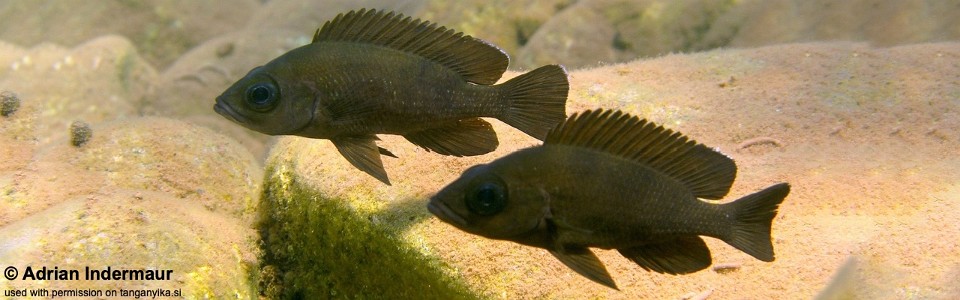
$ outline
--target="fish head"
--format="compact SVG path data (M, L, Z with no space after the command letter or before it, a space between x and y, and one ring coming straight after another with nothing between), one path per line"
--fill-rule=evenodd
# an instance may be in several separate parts
M298 81L284 78L282 68L277 68L273 63L255 68L216 98L215 111L230 120L252 130L271 135L278 135L295 134L311 124L314 116L316 97L305 91L311 90L290 85Z
M466 170L460 177L432 196L427 209L441 220L467 232L495 239L508 240L517 240L536 231L544 216L546 203L539 192L523 183L512 183L510 174L496 165L487 164L474 166Z

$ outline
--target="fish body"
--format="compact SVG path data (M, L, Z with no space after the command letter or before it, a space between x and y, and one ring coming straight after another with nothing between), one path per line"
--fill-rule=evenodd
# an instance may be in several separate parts
M339 42L309 44L293 50L255 71L251 75L270 74L284 91L305 91L300 97L317 106L306 110L308 118L292 122L279 122L263 128L266 134L292 134L312 138L331 139L339 136L363 135L371 132L402 135L434 127L436 123L445 123L478 116L497 116L505 106L501 86L470 84L450 69L422 57L394 49L359 43Z
M719 199L727 194L735 176L736 167L731 159L679 134L623 113L608 111L589 111L571 117L548 135L543 145L518 151L487 164L471 167L459 178L433 196L427 208L442 220L470 233L546 249L565 264L591 280L616 289L615 283L589 248L615 249L645 269L668 274L685 274L704 269L712 263L709 250L700 236L715 237L763 261L772 261L774 257L769 229L778 206L789 192L789 184L781 183L727 204L712 204L699 199Z
M541 140L550 128L563 119L568 86L566 72L562 67L554 65L542 67L498 85L494 85L506 69L509 57L495 46L430 23L376 10L361 10L342 14L318 30L312 43L292 50L253 70L218 97L214 110L241 125L270 135L292 135L331 140L344 157L359 169L389 184L379 156L393 154L375 144L377 134L401 135L425 149L444 155L465 156L485 154L499 146L491 125L479 117L497 118Z

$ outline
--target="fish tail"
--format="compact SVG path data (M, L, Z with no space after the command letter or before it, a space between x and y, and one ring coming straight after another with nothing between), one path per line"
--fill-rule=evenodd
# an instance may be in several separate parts
M777 213L777 209L791 189L788 183L779 183L760 191L724 205L728 212L734 216L734 223L727 237L722 239L732 246L760 260L769 262L775 260L771 238L771 224Z
M569 87L567 74L564 68L558 65L547 65L511 79L500 86L504 92L508 107L499 119L531 136L543 140L549 131L566 118L565 108Z

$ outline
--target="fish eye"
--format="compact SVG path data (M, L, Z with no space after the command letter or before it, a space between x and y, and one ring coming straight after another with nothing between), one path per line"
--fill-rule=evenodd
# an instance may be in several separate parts
M507 192L503 185L497 182L484 182L476 187L472 193L468 193L465 198L466 206L471 212L481 216L488 216L496 214L502 211L507 206Z
M257 111L264 112L269 110L276 106L279 95L276 85L271 82L261 82L251 85L246 92L246 100L250 107Z

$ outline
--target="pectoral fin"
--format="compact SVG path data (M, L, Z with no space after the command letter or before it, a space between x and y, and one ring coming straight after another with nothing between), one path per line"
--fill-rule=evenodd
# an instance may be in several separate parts
M564 264L586 278L611 288L618 290L616 284L603 265L592 251L584 247L579 248L568 248L561 250L550 250L548 251Z
M697 236L679 238L667 242L622 249L617 249L621 254L647 270L661 273L674 274L674 275L691 273L704 269L710 265L712 261L709 250L701 237Z
M386 153L387 155L394 156L390 152L383 148L378 147L374 141L378 139L373 135L367 135L363 136L358 136L338 137L331 140L340 153L354 166L390 186L388 177L380 159L380 155Z
M559 218L552 218L548 221L559 230L555 230L557 231L568 232L586 235L591 235L595 232L592 230L581 228L570 224L563 219Z
M430 151L443 155L460 156L471 156L485 154L490 152L496 149L498 145L496 134L489 123L479 118L471 118L457 121L445 126L432 128L403 135L407 140Z

